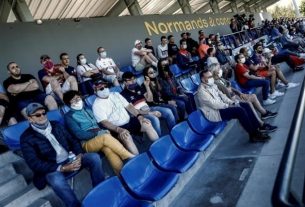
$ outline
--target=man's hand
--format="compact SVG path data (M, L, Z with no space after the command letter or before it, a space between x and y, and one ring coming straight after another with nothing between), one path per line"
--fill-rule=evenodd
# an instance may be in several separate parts
M148 113L151 115L153 115L159 118L162 116L161 112L157 111L152 111Z
M168 101L168 104L172 105L176 107L177 107L176 101L172 100Z
M129 135L130 137L130 132L127 130L123 128L119 128L119 126L117 131L118 133L118 137L120 140L124 140L128 139Z
M61 170L60 168L61 172L71 172L79 170L81 168L81 164L82 154L79 154L73 162L65 164L66 165L62 165Z

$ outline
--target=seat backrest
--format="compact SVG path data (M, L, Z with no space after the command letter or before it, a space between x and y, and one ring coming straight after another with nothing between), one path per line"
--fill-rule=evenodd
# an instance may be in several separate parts
M122 67L121 66L120 71L125 72L133 72L133 67L130 65L126 66Z
M173 153L178 150L178 149L173 141L170 136L171 135L165 135L157 140L150 146L149 151L150 156L152 157L155 162L159 164L164 162L164 161L168 160L172 153Z
M64 119L63 115L62 115L60 110L58 109L56 110L48 111L47 114L48 119L51 121L57 121L62 124L64 124Z
M118 207L128 207L132 206L143 207L150 206L149 203L142 201L137 200L130 195L129 194L125 189L120 181L117 176L115 176L106 180L98 185L90 191L83 201L83 207L105 206Z
M173 74L175 77L181 75L182 71L181 70L178 66L177 64L173 64L169 66L170 70Z
M20 137L23 132L29 127L29 122L27 121L23 121L13 125L12 125L4 129L3 133L4 141L8 147L12 150L15 150L20 149Z
M122 90L121 86L116 86L112 87L108 90L110 90L110 92L116 92L121 93L122 91ZM93 103L92 102L92 104L93 104Z
M92 95L88 96L86 99L85 97L85 102L88 107L91 108L92 108L94 102L96 98L96 95Z
M174 141L177 145L181 147L187 143L188 143L188 140L190 140L190 137L198 136L199 138L199 135L195 134L193 130L191 129L186 121L184 121L174 126L171 131L171 135Z
M204 130L208 127L210 123L204 116L201 111L197 110L188 115L188 120L187 120L191 128L196 132L202 134L200 133L204 133Z
M198 73L196 73L191 76L191 80L192 80L194 84L199 85L200 85L200 81L201 83L200 78L200 77Z
M196 91L198 86L195 85L190 78L185 78L187 79L182 79L180 82L182 86L185 90L193 92Z
M231 82L231 86L237 90L241 92L242 90L238 83L236 82L238 81L232 80Z

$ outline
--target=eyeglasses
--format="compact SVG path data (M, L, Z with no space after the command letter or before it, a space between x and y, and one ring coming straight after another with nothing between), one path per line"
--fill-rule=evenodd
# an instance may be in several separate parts
M46 112L42 112L42 113L33 114L30 116L34 117L33 116L38 118L42 116L45 116L46 114Z
M154 71L150 71L152 72L148 72L148 74L155 74L157 72Z

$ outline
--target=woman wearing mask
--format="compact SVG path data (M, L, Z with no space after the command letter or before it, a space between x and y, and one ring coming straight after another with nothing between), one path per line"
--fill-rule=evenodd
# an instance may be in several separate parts
M257 115L255 108L261 114L261 118L264 119L275 117L278 114L275 112L271 112L263 108L258 99L256 95L257 94L245 94L231 87L231 83L227 80L223 78L223 71L218 64L213 64L209 66L209 69L212 73L214 80L214 82L217 86L219 90L223 93L229 98L233 100L239 100L237 101L247 102L251 103L251 108L252 108L255 115Z
M126 150L122 144L110 134L108 130L102 130L98 125L94 117L93 112L89 108L85 108L82 100L80 96L77 91L69 91L64 94L64 103L70 107L70 111L66 113L64 117L66 124L70 131L76 138L80 140L83 148L87 152L100 152L104 153L106 157L109 161L116 175L118 175L123 165L123 161L134 157L135 155Z
M96 68L96 66L91 63L87 63L87 59L85 58L84 54L78 54L76 58L77 60L77 66L76 68L78 80L81 84L81 90L83 94L87 94L91 95L94 94L92 79L98 76L101 76L100 70Z
M143 88L147 93L147 97L145 97L148 105L151 106L160 106L168 108L170 108L175 117L176 121L178 121L179 119L179 115L180 115L180 120L183 120L185 112L185 105L180 107L184 107L184 108L180 108L176 101L174 100L170 97L165 94L161 86L160 81L157 77L157 73L152 67L148 67L143 70L143 73L145 80L142 86ZM145 88L145 84L150 86ZM178 111L181 113L179 114L178 115Z
M177 55L177 64L182 70L186 70L186 69L190 68L190 66L194 65L194 63L190 52L187 51L187 41L185 39L181 39L180 42L180 49Z
M176 101L176 103L178 106L178 108L185 108L188 114L192 112L192 109L190 101L188 97L183 91L182 87L178 84L169 68L169 65L167 60L160 60L158 64L158 68L159 74L160 79L159 79L162 90L165 95ZM180 117L184 117L183 113L183 111L181 116L180 114Z

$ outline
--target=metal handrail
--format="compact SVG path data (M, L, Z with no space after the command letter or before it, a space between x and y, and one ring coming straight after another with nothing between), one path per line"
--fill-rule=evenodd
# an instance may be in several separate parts
M272 203L274 207L304 207L304 198L303 200L298 199L296 195L292 192L290 186L292 178L293 172L296 156L300 135L302 124L304 118L305 104L305 81L303 81L300 98L299 97L293 119L286 144L277 175L272 195ZM305 194L303 189L303 199Z
M262 27L258 26L260 27L249 28L251 29L245 30L244 30L232 33L224 35L221 35L221 37L231 36L232 35L241 33L245 32L249 30L262 29Z

